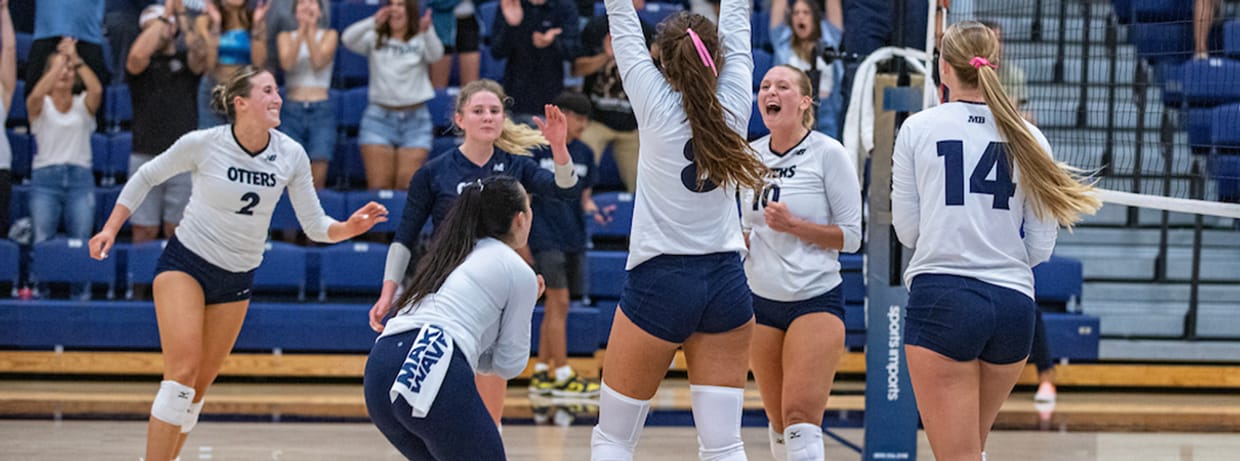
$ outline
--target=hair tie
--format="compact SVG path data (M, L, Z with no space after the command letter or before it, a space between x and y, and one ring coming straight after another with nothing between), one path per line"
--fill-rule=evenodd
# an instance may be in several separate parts
M687 32L691 39L701 60L705 66L710 68L715 76L719 76L714 62L709 52L697 33L690 28L686 28Z
M475 181L475 185L477 185L480 193L484 190L484 186L481 178Z
M983 57L979 56L975 56L970 60L970 64L977 69L979 69L984 66L989 67L996 70L998 66L993 64L987 59Z

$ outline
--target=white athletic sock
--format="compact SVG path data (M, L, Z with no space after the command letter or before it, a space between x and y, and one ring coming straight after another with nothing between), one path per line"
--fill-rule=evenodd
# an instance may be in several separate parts
M787 461L787 447L786 447L783 434L774 430L772 426L768 425L768 437L772 456L775 461Z
M535 373L542 372L546 372L550 369L548 365L546 363L542 362L536 362L534 366L534 371Z
M699 440L699 458L704 461L742 461L746 460L740 429L744 392L742 388L702 385L690 385L693 414Z
M602 382L599 403L599 423L593 428L591 444L591 461L632 461L634 451L640 437L650 406L650 400L640 400L625 396L609 387Z
M562 383L569 379L573 374L573 369L568 365L564 365L555 369L555 381L558 383Z
M820 426L808 423L798 423L785 428L784 439L787 449L787 461L822 461L824 457L824 448L822 440L822 430Z
M987 461L987 455L985 451L984 451L980 454L982 454L982 461Z

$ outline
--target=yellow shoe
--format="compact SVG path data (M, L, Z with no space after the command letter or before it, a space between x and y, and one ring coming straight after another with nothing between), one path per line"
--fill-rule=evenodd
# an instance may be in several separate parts
M531 376L528 388L529 392L540 395L546 395L551 394L555 385L549 376L548 372L544 371L536 372Z
M581 378L575 372L566 379L555 383L551 392L554 397L595 397L599 395L601 388L600 384L594 381Z

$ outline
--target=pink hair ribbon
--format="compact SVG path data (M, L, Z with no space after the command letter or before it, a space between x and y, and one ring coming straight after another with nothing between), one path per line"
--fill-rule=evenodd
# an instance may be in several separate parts
M718 72L715 65L714 61L706 47L696 32L695 32L690 28L686 28L687 32L693 42L694 45L703 64L711 69L715 76L718 76Z
M970 60L970 64L977 69L979 69L984 66L989 67L996 70L998 66L993 64L987 59L983 57L979 56L975 56Z

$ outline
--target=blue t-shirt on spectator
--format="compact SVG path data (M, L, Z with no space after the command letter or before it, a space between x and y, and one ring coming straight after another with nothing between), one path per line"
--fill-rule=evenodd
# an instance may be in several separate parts
M71 36L81 41L97 44L103 44L103 32L104 0L37 0L35 7L35 25L33 37L35 40L61 36Z
M586 240L584 216L579 193L572 198L542 194L535 194L531 204L534 214L534 219L528 241L531 251L536 252L551 250L557 250L567 253L584 252ZM579 179L578 191L592 186L595 174L594 153L588 146L579 140L573 140L567 146ZM533 152L534 159L542 169L554 172L554 162L550 149L540 149Z

